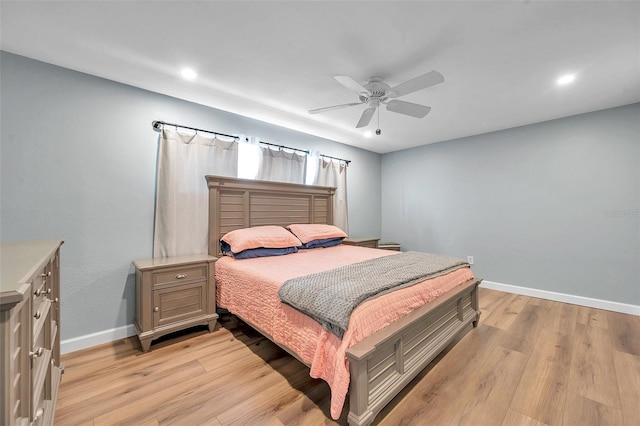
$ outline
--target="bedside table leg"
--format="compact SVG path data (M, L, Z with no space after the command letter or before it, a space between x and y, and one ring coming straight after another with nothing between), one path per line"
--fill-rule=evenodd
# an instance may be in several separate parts
M213 319L208 321L208 328L209 332L213 332L215 329L216 321L217 323L216 319Z
M143 352L147 352L149 351L152 340L151 338L139 338L140 342Z

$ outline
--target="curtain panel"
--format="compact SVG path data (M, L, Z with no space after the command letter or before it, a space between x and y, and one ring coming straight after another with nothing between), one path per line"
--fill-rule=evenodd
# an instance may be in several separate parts
M268 147L260 147L260 153L258 169L256 179L261 180L295 183L303 184L305 180L307 156L299 154L295 152L287 152L283 150L275 150Z
M314 181L314 185L336 187L336 192L334 196L334 225L338 227L348 234L348 216L347 193L347 165L342 162L319 157L316 161L318 161L318 167Z
M208 250L208 190L205 175L215 175L236 177L238 165L238 143L234 141L229 142L199 134L191 135L182 134L172 129L163 129L160 137L158 161L156 207L153 251L155 257L162 257L192 254L206 254Z

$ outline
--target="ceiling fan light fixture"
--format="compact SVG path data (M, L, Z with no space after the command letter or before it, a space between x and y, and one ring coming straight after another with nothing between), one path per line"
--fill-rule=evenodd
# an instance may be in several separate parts
M572 83L575 79L576 78L575 74L566 74L557 79L556 83L559 85L566 85Z
M181 76L186 80L192 81L193 80L197 77L197 73L191 68L183 68L181 72Z

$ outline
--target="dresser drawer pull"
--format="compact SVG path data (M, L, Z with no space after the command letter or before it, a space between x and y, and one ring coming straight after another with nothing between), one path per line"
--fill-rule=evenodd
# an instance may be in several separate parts
M41 288L37 288L39 289L35 290L34 295L36 297L38 297L43 293Z
M159 307L154 307L154 312L158 312L159 311Z
M29 352L29 356L33 359L40 357L43 353L43 348L41 347L35 351Z
M177 274L176 277L176 279L182 279L187 277L187 274Z
M49 288L46 290L46 294L51 294L52 290L53 289Z
M40 274L41 277L46 277L51 276L51 272L49 271L50 272Z
M52 303L58 303L59 302L59 298L56 298L52 300Z
M40 311L36 311L35 315L34 313L34 318L39 319L41 317L41 313Z

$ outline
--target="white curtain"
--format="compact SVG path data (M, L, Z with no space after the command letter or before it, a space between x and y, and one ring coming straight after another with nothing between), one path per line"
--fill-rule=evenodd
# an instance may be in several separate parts
M334 196L334 225L338 227L348 234L348 217L347 194L347 166L344 162L318 157L318 169L314 180L314 184L324 186L336 187L336 192Z
M306 166L307 156L298 154L294 152L287 152L284 150L276 150L266 147L260 147L260 157L256 179L263 180L303 184L305 180Z
M234 141L228 142L199 134L185 135L171 129L163 129L160 141L158 162L156 208L154 236L154 257L162 257L191 254L208 253L208 191L205 175L237 176L238 158L238 143Z

